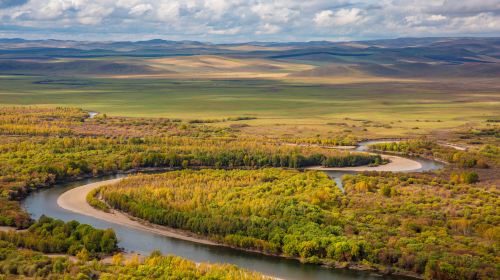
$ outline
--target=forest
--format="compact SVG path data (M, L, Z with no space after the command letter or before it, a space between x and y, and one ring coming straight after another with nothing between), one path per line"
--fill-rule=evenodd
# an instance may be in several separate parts
M57 253L73 255L82 254L86 254L93 258L108 254L113 253L118 251L118 241L113 230L109 229L105 230L96 229L88 225L80 223L76 221L71 221L66 223L60 220L53 219L45 216L41 216L38 221L34 222L26 231L0 231L0 239L11 243L19 247L34 250L45 253Z
M47 255L34 250L20 249L14 244L0 239L0 279L35 279L68 280L73 279L82 280L101 279L106 280L117 279L151 279L155 278L168 279L190 279L253 280L261 280L272 279L255 272L244 270L232 265L224 265L204 263L197 264L191 261L175 256L163 256L157 252L153 252L147 258L142 259L136 254L127 259L120 253L115 254L111 259L111 263L95 260L89 261L88 256L84 254L77 255L77 260L73 260L63 255Z
M176 169L198 167L233 168L239 167L243 168L276 167L296 168L318 165L334 167L384 163L379 156L363 153L352 153L313 146L300 146L283 144L277 141L267 142L257 139L241 139L237 137L222 137L220 133L225 130L190 125L176 120L162 119L158 123L151 120L134 120L127 123L122 118L110 118L103 116L96 119L89 119L88 114L78 109L61 108L49 109L20 107L16 108L0 108L0 133L9 136L0 138L0 225L15 226L21 228L27 227L30 222L28 215L20 209L17 200L21 199L33 190L53 185L57 182L73 180L86 176L95 176L145 168L165 168ZM116 134L112 137L101 134L110 130ZM179 134L177 130L183 130L186 134ZM210 137L197 137L201 134Z
M71 108L1 107L0 112L0 226L11 226L22 230L0 232L0 280L22 277L57 279L151 279L160 273L176 278L209 279L266 279L262 275L226 265L198 264L173 256L161 256L156 252L143 260L136 257L126 260L118 251L118 241L113 230L98 229L73 221L65 222L47 217L35 221L20 206L20 201L33 191L54 186L59 183L123 172L168 171L161 174L135 175L116 184L96 189L86 198L92 206L104 211L120 210L150 222L188 231L200 236L231 247L296 258L303 262L338 267L373 269L383 273L400 273L428 279L500 279L500 217L497 210L500 206L497 171L500 166L497 126L488 123L488 128L466 129L457 132L451 136L472 148L461 150L440 144L432 138L417 137L406 141L371 145L372 150L436 159L447 163L442 170L424 173L396 173L376 172L347 175L342 179L344 194L324 172L296 170L312 166L336 167L385 164L380 155L339 150L329 146L354 145L363 139L348 135L299 137L293 135L274 137L244 134L235 125L178 119L113 117L100 114L92 119L84 110ZM115 254L110 264L98 260ZM70 256L76 256L77 262L71 260ZM59 253L62 257L48 256Z
M303 261L338 266L358 264L398 271L409 271L430 279L499 279L498 254L500 248L500 228L497 210L500 206L499 193L496 185L477 186L468 182L455 181L449 177L414 174L371 173L356 175L346 175L343 180L346 193L342 194L325 173L314 171L303 172L275 169L255 170L185 170L156 175L140 175L128 178L116 184L101 187L96 194L110 206L154 223L187 230L231 246L299 258Z
M42 216L26 230L20 231L0 231L0 279L11 279L19 277L27 277L37 279L148 279L161 277L171 279L269 279L261 274L240 269L235 266L203 263L199 264L179 257L171 256L163 256L158 251L152 252L148 258L141 258L137 255L132 255L127 258L119 250L117 245L118 241L112 229L101 230L85 224L81 224L76 221L65 222L47 217ZM111 262L105 261L106 256ZM75 258L69 258L72 254Z

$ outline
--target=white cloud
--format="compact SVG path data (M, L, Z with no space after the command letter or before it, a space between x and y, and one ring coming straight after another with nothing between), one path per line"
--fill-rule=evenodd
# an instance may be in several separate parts
M363 20L362 10L355 8L347 9L343 8L336 11L328 10L324 10L315 14L314 21L318 26L322 27L339 26L351 24L356 24Z
M429 15L431 16L421 14L419 15L413 15L405 17L405 20L409 27L410 26L421 26L438 25L442 25L447 19L447 17L440 15Z
M83 7L83 9L79 10L77 14L77 18L80 23L86 25L95 25L101 23L101 22L105 17L113 12L114 8L109 6L103 6L96 4L88 4Z
M221 35L234 35L240 33L241 29L240 27L233 27L235 28L219 29L209 29L208 33L210 34Z
M138 0L119 0L117 1L116 2L116 6L124 8L129 9L138 5L144 4L144 1Z
M319 26L326 27L324 26L329 26L333 24L333 20L334 12L330 10L325 10L316 14L314 18L314 22Z
M490 13L481 13L476 15L462 18L457 18L452 21L451 26L453 26L462 32L473 33L477 32L479 33L490 32L494 32L496 31L499 35L500 27L500 17L494 15Z
M37 18L40 19L52 19L58 17L62 15L66 7L65 8L64 2L56 0L51 0L39 10L38 10L37 14Z
M130 9L129 14L133 16L141 16L146 13L152 10L152 8L153 8L151 4L139 4L137 5L136 5Z
M220 18L229 10L232 5L231 1L223 0L205 0L204 3L204 8L206 8L202 11L211 17L216 18Z
M40 36L65 37L82 37L90 39L86 34L97 34L108 39L107 34L114 31L122 39L127 36L131 39L149 37L196 39L215 41L247 41L272 38L274 40L335 40L339 38L363 39L368 38L410 36L443 36L484 34L496 36L500 33L500 0L440 0L432 1L410 0L158 0L20 0L25 2L21 5L0 5L0 34L14 34L13 37L33 37Z
M442 21L447 19L447 17L442 15L432 15L427 18L430 21Z
M159 20L169 22L174 22L178 20L179 15L180 5L178 2L168 1L162 1L156 8L156 15Z
M293 17L297 16L300 12L289 8L276 5L276 3L272 4L268 3L259 3L251 7L251 11L258 15L260 19L269 22L277 22L277 23L281 22L285 23L289 21Z
M275 34L281 31L281 27L276 25L268 24L270 23L265 23L264 25L260 26L258 30L255 33L255 34L260 35L264 35Z

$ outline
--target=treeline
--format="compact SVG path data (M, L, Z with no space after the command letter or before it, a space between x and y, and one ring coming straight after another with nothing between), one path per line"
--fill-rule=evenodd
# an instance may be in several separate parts
M102 230L96 229L89 225L81 224L76 221L71 221L66 223L60 220L53 219L45 216L41 216L38 221L33 224L25 231L0 231L0 239L8 242L18 247L34 250L45 253L59 253L72 255L83 254L87 254L91 257L96 257L103 254L109 254L118 251L116 235L112 229Z
M232 265L222 264L195 263L179 257L171 256L164 256L154 251L150 256L142 260L135 256L126 259L120 254L113 256L111 264L96 261L88 262L83 255L76 262L64 256L56 257L51 257L35 251L18 249L14 244L0 240L0 279L15 279L19 278L40 279L76 279L80 280L95 279L198 279L257 280L272 279L258 273L245 270Z
M196 137L219 136L227 136L231 134L231 129L222 127L203 126L184 123L180 119L157 118L142 118L108 117L104 114L100 114L93 118L89 118L89 113L77 108L59 108L21 107L2 107L0 110L0 133L7 135L44 136L98 136L98 135L110 137L142 137L145 135L161 137L170 136L185 136Z
M0 134L13 135L26 134L36 136L62 135L68 136L73 134L72 130L66 128L52 127L47 125L37 126L30 125L8 124L0 124Z
M407 155L421 156L431 158L437 158L455 164L459 167L464 168L470 168L474 167L479 168L489 168L489 162L494 164L500 154L497 150L495 157L488 157L483 154L482 149L479 151L458 151L450 147L443 146L433 141L424 139L416 139L407 141L395 142L379 143L370 145L370 148L374 150L401 153Z
M0 145L0 168L0 182L5 182L3 192L10 192L10 197L15 198L27 190L15 186L8 188L14 182L24 180L27 187L32 187L49 185L59 180L89 174L97 175L105 173L144 167L167 167L176 168L199 167L205 166L223 168L248 167L252 168L263 167L277 167L298 168L316 165L333 166L354 166L381 162L380 156L361 153L352 153L316 147L277 146L272 144L259 143L251 141L219 139L202 140L178 137L160 138L124 138L112 139L87 137L77 138L57 138L41 139L37 142L31 141L14 142Z
M271 280L275 278L264 276L259 273L239 268L233 265L225 264L217 264L201 263L197 264L191 261L175 256L163 256L157 252L153 252L148 258L141 262L133 258L129 260L123 260L118 256L113 257L113 266L105 266L101 275L101 279L166 279L199 279L254 280Z
M73 131L69 128L74 125L81 124L88 114L80 109L70 108L58 108L54 109L46 108L20 107L4 107L0 109L0 134L11 135L51 136L49 135L62 136L72 135Z
M344 156L330 157L326 158L322 161L322 165L326 167L350 167L366 165L378 165L386 163L380 155L372 154L349 154Z
M404 271L422 275L429 279L497 279L500 275L495 263L499 252L500 229L498 214L495 210L500 204L500 194L495 186L452 182L449 178L426 174L369 173L357 175L346 175L343 180L346 195L342 194L327 176L320 172L302 172L274 169L257 170L186 170L154 175L140 175L128 178L116 184L102 187L99 192L101 196L110 206L151 222L187 230L223 243L241 248L296 257L306 262L330 264L350 264L367 265L385 271Z
M358 141L356 138L348 135L343 136L324 138L317 137L303 138L284 138L280 140L287 143L304 144L312 145L329 146L353 146L357 145Z

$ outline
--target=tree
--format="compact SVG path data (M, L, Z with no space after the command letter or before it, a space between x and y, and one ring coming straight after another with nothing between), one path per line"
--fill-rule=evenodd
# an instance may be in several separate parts
M100 247L102 252L106 253L110 253L116 251L117 247L117 239L114 231L110 229L106 229L102 235L100 243Z
M85 262L89 261L90 257L90 255L89 251L85 248L83 248L76 256L81 262Z
M391 187L387 185L383 185L379 190L379 192L383 195L387 197L390 197L391 195L392 189Z
M113 254L112 260L112 264L115 265L122 265L123 263L124 257L123 259L123 255L122 253L118 253L114 255Z
M139 256L137 254L133 254L129 259L125 261L125 265L128 266L134 267L138 266L140 262L139 261Z

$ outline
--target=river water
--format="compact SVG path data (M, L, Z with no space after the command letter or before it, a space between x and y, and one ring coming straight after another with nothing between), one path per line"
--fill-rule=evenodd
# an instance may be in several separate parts
M31 214L33 218L38 219L41 215L45 215L67 221L74 220L91 225L97 228L111 228L115 230L119 240L119 246L129 252L135 252L146 255L155 250L159 250L163 253L180 256L198 262L225 263L234 264L247 269L257 271L264 274L280 278L293 280L304 279L318 280L323 279L337 279L341 280L362 279L404 279L403 277L393 276L381 276L370 272L327 268L317 265L303 264L296 260L270 256L217 246L200 244L163 236L153 233L127 227L68 211L59 207L57 203L58 197L67 190L90 183L122 177L125 175L115 175L105 177L93 178L71 183L60 184L54 187L36 192L27 197L22 203L24 208ZM419 171L425 171L440 168L440 164L429 160L417 159L423 165ZM348 172L336 171L328 171L329 176L339 184L341 176ZM363 149L358 146L358 150Z

